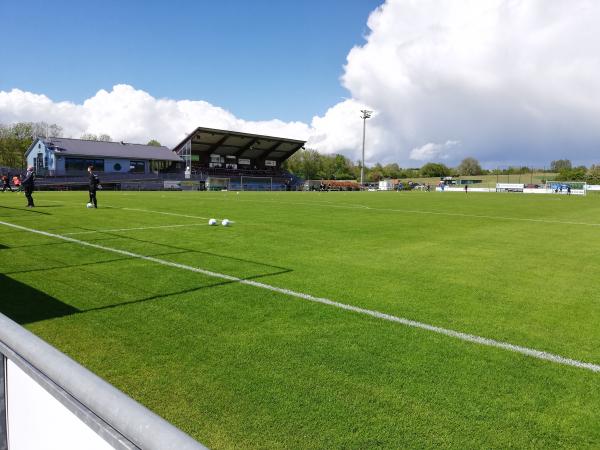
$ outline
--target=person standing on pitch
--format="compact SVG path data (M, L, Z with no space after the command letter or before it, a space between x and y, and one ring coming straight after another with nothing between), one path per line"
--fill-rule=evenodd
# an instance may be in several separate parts
M93 166L88 166L89 180L89 203L93 204L94 208L97 208L97 203L96 194L98 187L99 183L99 179L97 175L93 171Z
M2 178L2 185L3 183L2 192L3 192L7 189L13 192L13 190L10 185L10 181L9 176L5 175Z
M34 207L34 203L32 195L34 188L34 183L35 177L34 170L33 166L29 166L25 175L25 176L21 182L22 187L28 202L27 207L32 208Z

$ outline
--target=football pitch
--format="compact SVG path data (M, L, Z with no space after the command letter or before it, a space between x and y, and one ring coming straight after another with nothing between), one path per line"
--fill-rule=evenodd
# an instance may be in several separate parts
M23 194L0 193L0 310L210 448L600 448L600 196L575 197L543 195L401 192L298 193L172 192L99 192L99 210L86 209L87 192L36 192L36 209L26 209ZM207 225L209 217L234 221L229 227Z

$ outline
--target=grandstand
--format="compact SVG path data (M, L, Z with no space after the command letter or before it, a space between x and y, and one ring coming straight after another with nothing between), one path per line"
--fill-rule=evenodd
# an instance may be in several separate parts
M209 190L283 190L294 189L301 183L298 179L282 168L282 164L297 151L304 147L306 141L208 128L198 127L177 145L173 149L185 162L189 178L201 179Z
M52 145L40 138L36 139L26 152L27 164L35 166L38 178L36 184L37 190L87 190L88 178L84 169L91 164L95 165L104 189L113 190L160 190L164 189L191 190L232 190L255 191L295 190L302 186L302 181L282 168L282 164L293 154L304 146L305 141L199 127L171 150L164 147L155 147L146 145L54 138ZM77 170L68 170L66 162L73 160L73 154L77 159Z

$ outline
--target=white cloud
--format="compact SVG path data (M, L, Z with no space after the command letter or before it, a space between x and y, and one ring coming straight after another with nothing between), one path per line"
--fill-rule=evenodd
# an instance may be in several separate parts
M310 133L308 125L300 122L284 122L276 120L258 122L246 121L235 117L232 113L204 101L157 99L145 92L128 85L115 85L111 91L101 90L81 104L76 104L69 102L54 102L44 95L38 95L16 89L6 92L0 92L0 123L11 123L21 121L43 121L62 125L67 136L78 137L85 133L99 134L104 133L109 134L113 139L131 142L145 142L153 138L158 140L165 145L173 146L198 126L236 130L240 131L302 139L306 138Z
M418 161L447 160L452 157L452 153L450 150L461 143L458 141L448 141L444 144L428 143L418 148L414 148L410 153L410 159Z
M508 164L539 164L564 157L583 163L598 162L600 102L600 27L600 2L587 0L389 0L369 16L366 43L350 50L341 83L349 90L351 98L334 105L321 117L314 117L310 124L275 120L258 122L244 120L221 108L203 101L159 99L128 85L116 85L109 91L102 90L82 104L55 102L45 96L17 90L0 93L0 122L43 121L62 124L68 134L107 133L117 139L142 142L153 137L168 145L176 143L197 125L306 139L310 147L329 153L340 152L355 160L360 158L362 143L361 108L373 109L376 113L367 123L366 158L369 163L395 161L405 166L438 159L453 165L466 156L474 156L487 165Z
M350 50L342 82L357 102L371 105L379 114L371 126L387 131L386 140L375 144L375 159L390 159L408 163L411 158L421 160L446 157L451 164L466 156L474 156L489 164L504 163L541 163L561 157L587 162L595 161L600 143L600 129L597 125L600 112L600 60L597 56L600 50L600 3L592 0L430 0L390 0L370 15L368 23L370 31L365 45ZM435 143L460 140L461 145L440 153Z

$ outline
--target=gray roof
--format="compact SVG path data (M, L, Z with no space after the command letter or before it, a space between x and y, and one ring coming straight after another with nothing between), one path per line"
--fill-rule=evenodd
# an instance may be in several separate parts
M174 161L181 161L181 158L165 146L152 146L148 145L119 142L112 142L98 141L64 138L48 138L42 140L47 147L54 150L56 154L70 156L106 157L111 158L127 158L151 160Z
M205 154L232 155L241 158L260 158L271 159L283 162L297 151L304 147L306 141L293 139L245 133L241 132L199 127L172 149L179 153L187 142L190 141L192 154Z

